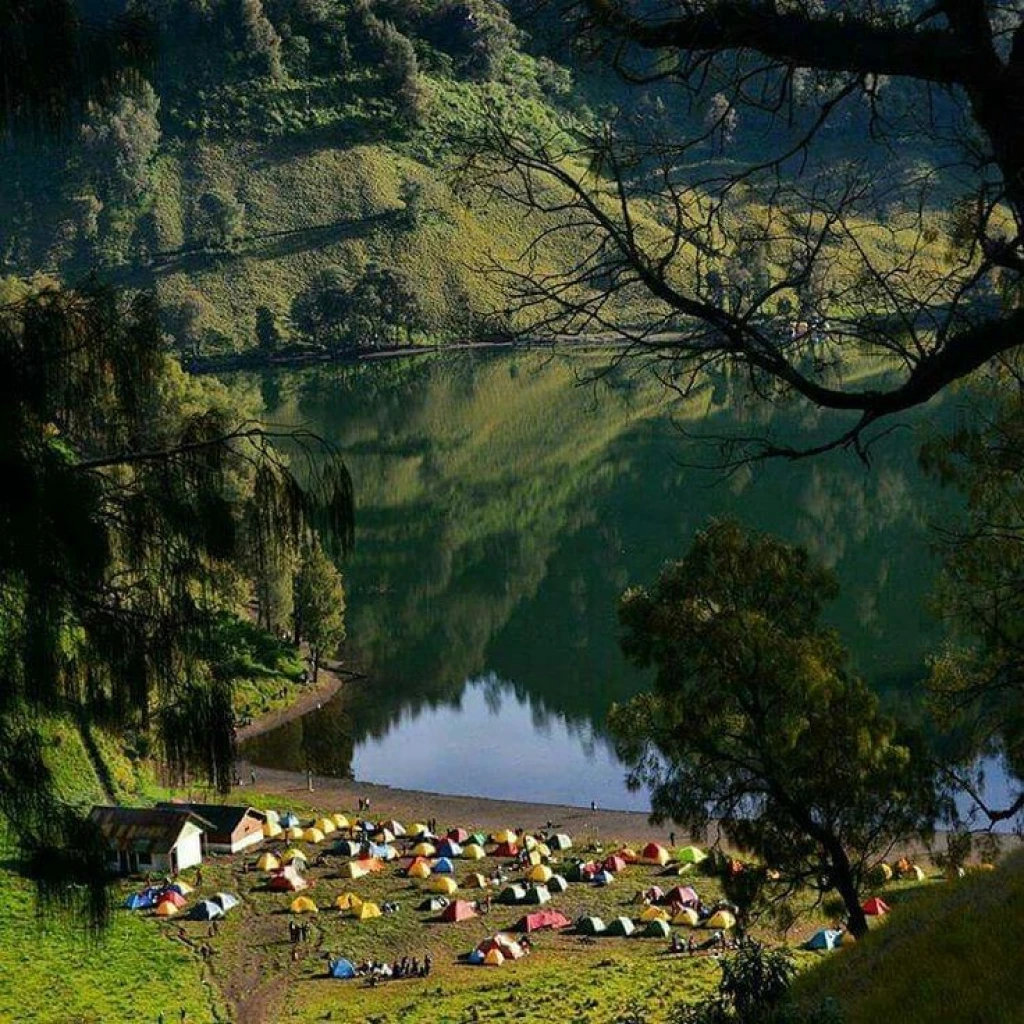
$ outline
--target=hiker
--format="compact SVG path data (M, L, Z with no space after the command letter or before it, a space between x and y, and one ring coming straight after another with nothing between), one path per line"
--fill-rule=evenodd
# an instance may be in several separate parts
M429 951L425 954L424 961L424 976L426 977L430 975L433 963L432 957Z
M195 883L196 887L202 886L203 882L202 868L197 866L195 877Z
M669 831L669 845L674 848L676 844L676 835L674 831Z
M590 807L591 811L596 811L597 807L596 802L595 800L591 800Z
M254 787L257 781L257 776L255 770L250 770L250 783Z
M691 933L688 937L686 946L688 955L693 956L695 949L695 945L693 937Z
M313 773L311 769L307 769L307 786L309 793L314 791L313 777Z

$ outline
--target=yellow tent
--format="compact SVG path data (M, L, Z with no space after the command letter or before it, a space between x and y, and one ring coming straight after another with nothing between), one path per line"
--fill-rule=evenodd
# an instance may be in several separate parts
M193 887L186 882L180 879L175 881L175 885L182 896L186 896L194 892Z
M351 823L346 815L340 813L336 813L331 816L336 829L348 829L351 827Z
M436 853L436 849L431 843L425 842L421 842L414 847L413 852L414 856L427 857L433 857Z
M535 849L539 845L539 841L532 835L526 834L523 838L522 845L527 851Z
M655 920L669 920L669 913L664 908L651 905L645 908L640 915L640 920L647 922Z
M300 896L293 900L290 906L291 912L296 914L311 913L318 913L318 908L315 902L307 896Z
M924 881L926 877L924 870L919 865L912 865L906 875L916 881Z
M324 834L319 828L311 827L305 830L303 834L304 841L315 844L321 843L324 839Z
M325 836L335 831L337 827L333 819L329 817L325 816L315 820L313 824L315 828L319 829Z
M485 876L479 873L472 873L466 878L462 884L462 888L489 888L489 882Z
M408 876L416 878L429 878L432 872L429 865L424 862L419 862L412 865L408 871Z
M681 848L677 853L676 857L678 861L684 864L692 863L697 865L707 859L707 854L697 847L692 845Z
M293 847L284 853L281 858L282 862L286 864L291 863L296 860L300 860L304 862L308 862L308 856L301 850Z
M353 893L343 893L336 898L335 905L339 910L358 910L364 902L360 897Z
M512 830L505 829L494 833L494 841L498 843L517 843L519 838L517 833Z
M544 858L549 858L551 855L551 851L548 845L542 842L537 844L536 851Z
M263 812L266 821L275 824L279 824L279 813L273 809L268 809Z
M379 906L373 902L363 902L354 912L354 916L360 920L364 920L381 916L381 912Z
M529 880L536 882L547 882L552 877L553 873L551 869L547 866L542 864L537 864L529 871L527 876Z
M683 907L671 919L672 925L683 925L691 927L696 927L699 922L699 915L695 909L688 907Z
M363 877L370 873L366 868L361 866L357 861L349 861L341 867L339 874L344 878L355 879Z
M705 923L705 927L709 928L725 930L733 928L736 924L736 920L733 914L726 910L719 910L708 919Z
M627 864L636 863L639 859L639 858L635 850L629 847L623 847L615 851L615 855L625 860Z
M425 825L416 821L408 827L407 834L411 836L416 836L429 831Z
M280 825L275 821L271 821L267 820L262 827L262 832L264 837L269 839L281 836L283 831Z
M274 854L267 852L260 856L256 865L257 869L263 871L272 871L277 869L281 866L281 862Z
M535 866L542 864L543 858L538 850L534 849L526 855L526 859L529 864Z
M179 914L179 908L170 900L165 900L157 905L155 912L155 916L168 917Z
M486 954L483 961L485 965L496 966L502 965L505 961L505 957L501 951L497 948L492 948Z
M476 844L469 844L463 848L462 853L463 858L473 860L483 859L486 855L484 849L480 846Z
M298 826L291 826L285 830L285 838L291 841L302 841L304 834L304 830Z
M443 875L433 876L428 884L428 888L432 891L448 895L456 892L458 888L457 884L451 876Z

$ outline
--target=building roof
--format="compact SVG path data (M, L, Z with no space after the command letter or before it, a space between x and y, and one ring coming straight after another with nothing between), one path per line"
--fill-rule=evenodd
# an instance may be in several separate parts
M231 835L246 817L252 817L261 823L267 819L265 813L250 806L212 804L163 802L156 804L158 808L174 809L189 812L202 818L210 824L210 832Z
M141 852L166 851L174 846L186 824L191 823L201 830L207 831L213 828L209 821L185 807L170 807L140 808L109 806L94 806L89 813L89 819L97 824L110 845L119 850Z

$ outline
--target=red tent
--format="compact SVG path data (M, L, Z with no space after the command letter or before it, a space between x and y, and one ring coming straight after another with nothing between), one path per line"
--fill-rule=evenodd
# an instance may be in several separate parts
M441 920L447 922L456 922L477 916L476 912L473 908L472 904L464 900L453 900L444 910L441 915Z
M406 874L416 865L420 863L424 864L427 867L432 869L433 862L430 859L422 857L414 857L402 862L401 868Z
M466 829L459 827L451 828L447 833L447 838L460 844L465 844L469 838L470 835Z
M563 914L554 910L546 909L529 914L520 919L514 927L514 931L529 932L546 928L558 929L570 926L572 922Z
M166 889L157 897L157 906L161 903L168 902L173 903L175 907L180 908L184 906L186 902L185 898L175 890L171 889Z
M499 857L514 857L518 855L518 846L514 843L504 842L499 844L493 852L492 856Z
M625 869L627 865L625 860L621 857L617 855L610 855L603 863L603 868L608 871L614 873L618 873Z
M308 887L308 881L300 875L293 865L289 865L272 873L268 885L269 889L281 891L298 891Z
M669 906L676 904L684 906L696 906L699 902L699 897L696 891L691 887L683 887L677 886L668 891L660 902Z
M642 857L648 859L656 859L664 852L664 848L659 844L654 842L650 842L642 849L641 854Z
M881 899L877 897L871 897L862 905L862 909L865 914L869 916L880 916L889 912L891 908Z

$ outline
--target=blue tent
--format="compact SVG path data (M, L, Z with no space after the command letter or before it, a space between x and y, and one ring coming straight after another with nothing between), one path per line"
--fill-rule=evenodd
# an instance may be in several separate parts
M196 905L190 913L189 918L197 920L212 920L216 918L220 918L224 916L224 910L219 904L209 900L203 900Z
M300 820L297 815L289 811L279 817L279 823L282 828L287 828L300 825Z
M370 842L365 844L368 856L375 857L385 860L393 859L394 855L393 848L385 844L381 845Z
M469 953L467 959L470 964L478 965L483 963L486 955L479 949L475 949Z
M432 869L433 873L438 874L454 874L455 870L454 865L451 860L446 857L440 857L435 863Z
M339 958L330 962L329 967L329 973L331 977L345 979L354 978L356 974L355 968L351 961L345 958Z
M440 856L448 858L453 857L457 857L461 855L463 851L462 845L450 839L446 839L441 842L437 848L437 852Z
M611 884L615 879L615 875L606 870L604 870L594 876L593 880L594 884L601 886Z
M810 950L830 950L835 948L840 944L842 937L842 932L837 930L825 929L821 929L803 944L803 948Z
M125 907L130 910L145 909L155 906L160 890L153 888L148 888L138 893L130 896L125 900Z

